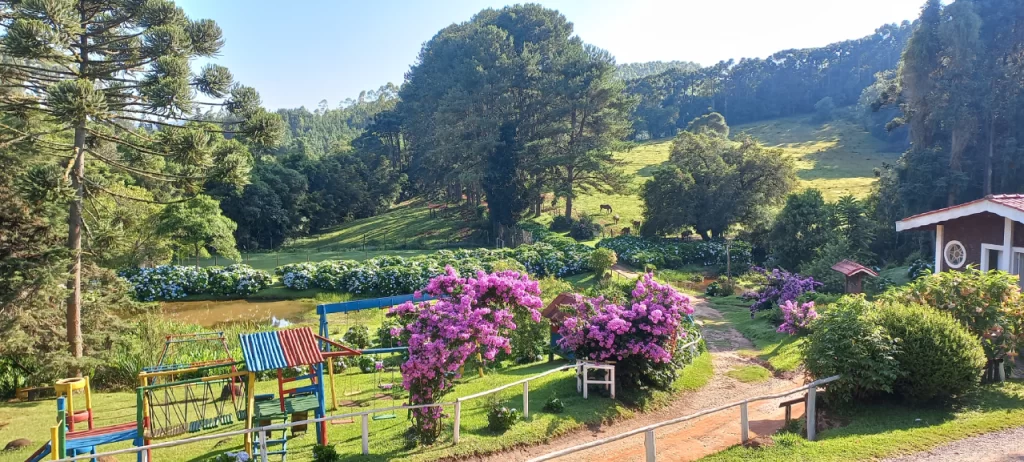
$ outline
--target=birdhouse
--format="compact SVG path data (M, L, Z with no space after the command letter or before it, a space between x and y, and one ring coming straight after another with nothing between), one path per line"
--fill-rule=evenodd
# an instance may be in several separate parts
M878 273L862 265L852 261L844 259L830 268L845 275L845 292L849 294L863 293L863 278L866 276L877 277Z

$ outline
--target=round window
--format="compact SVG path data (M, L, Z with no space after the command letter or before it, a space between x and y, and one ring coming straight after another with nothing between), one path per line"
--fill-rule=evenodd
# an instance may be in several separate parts
M949 242L945 245L944 252L944 256L945 262L950 268L957 269L962 267L966 263L967 257L967 253L965 247L958 241L954 240Z

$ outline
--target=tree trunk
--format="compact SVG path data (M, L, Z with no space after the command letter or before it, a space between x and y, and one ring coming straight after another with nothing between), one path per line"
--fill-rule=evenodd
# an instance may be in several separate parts
M199 244L195 244L195 256L196 268L200 268L200 246Z
M571 166L567 170L567 182L568 188L566 196L565 217L570 220L572 219L573 195L573 190L574 172Z
M699 229L698 232L701 236L703 240L708 241L712 240L711 239L710 230L704 229Z
M82 297L81 284L82 260L81 255L82 241L81 237L83 213L84 187L84 149L86 130L84 121L75 128L74 147L75 160L69 175L75 194L75 199L70 203L68 220L69 230L67 245L71 253L71 262L69 266L69 278L67 282L67 287L70 292L67 301L66 324L66 335L69 346L69 352L76 358L81 358L83 354L83 339L81 329L81 303Z

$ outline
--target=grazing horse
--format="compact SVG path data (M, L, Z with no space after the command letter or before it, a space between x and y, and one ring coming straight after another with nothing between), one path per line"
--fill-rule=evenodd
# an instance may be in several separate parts
M631 233L631 228L629 227L625 227L621 229L621 235L630 235Z
M612 216L614 223L614 224L618 224L620 220L620 216L616 214Z
M639 233L640 228L642 223L638 220L634 220L633 222L632 220L632 227Z
M607 210L608 213L613 213L613 209L611 205L607 204L601 204L600 207L600 211L603 212Z

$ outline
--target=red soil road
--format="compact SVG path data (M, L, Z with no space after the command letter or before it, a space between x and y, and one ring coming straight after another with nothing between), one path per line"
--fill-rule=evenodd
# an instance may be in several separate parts
M758 383L742 383L726 375L731 369L757 363L738 352L754 348L752 343L725 322L721 314L702 301L697 301L695 317L705 324L704 334L712 355L715 376L700 390L681 394L669 406L633 418L575 432L553 439L545 444L519 448L476 458L480 460L506 462L514 460L525 460L559 450L630 431L645 426L687 415L742 399L795 389L806 382L802 374L774 377L767 381ZM656 430L656 448L658 460L671 461L691 461L740 443L739 409L735 408ZM643 461L645 455L644 438L641 434L557 459L564 461ZM772 400L754 402L749 405L750 438L775 432L784 425L784 410L778 407L781 402L800 396L795 394L788 397ZM803 416L803 404L793 406L793 418Z

